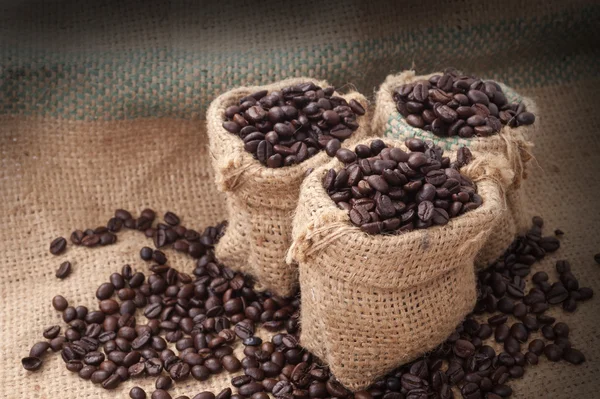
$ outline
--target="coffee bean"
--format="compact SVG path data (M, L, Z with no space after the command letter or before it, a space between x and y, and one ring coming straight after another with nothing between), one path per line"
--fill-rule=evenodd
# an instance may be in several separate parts
M559 361L562 357L563 353L563 350L558 346L554 344L550 344L544 347L544 353L548 359L549 360L553 362Z
M572 364L578 365L584 362L585 362L585 357L583 353L576 349L572 348L568 348L563 351L562 356L563 359ZM552 356L555 356L555 353L553 353Z
M224 356L221 360L223 366L228 372L232 373L237 371L241 369L241 364L239 360L234 356L230 355L226 356Z
M463 358L466 358L470 356L475 352L475 348L472 343L466 340L458 340L454 345L453 350L456 356Z
M129 392L129 395L131 399L146 399L146 393L142 388L135 386L137 387L133 387Z
M49 339L53 339L57 337L60 332L60 326L54 325L56 326L52 326L45 329L43 333L44 338Z
M568 298L569 294L565 287L560 283L555 283L550 290L546 295L548 303L552 305L560 303L564 301Z
M337 159L346 164L349 164L356 161L356 154L350 150L342 148L340 148L336 153L335 155Z
M37 357L26 357L21 359L21 362L24 369L28 371L34 371L40 368L42 364L42 360Z
M153 392L151 396L151 399L172 399L172 397L167 391L160 389L158 389Z
M51 242L50 246L50 250L51 254L55 255L59 255L65 251L67 243L65 238L61 237L58 237Z
M63 262L57 270L55 276L60 279L63 279L67 277L71 272L71 263L67 261Z
M510 335L518 341L521 342L525 342L528 340L529 334L527 329L524 324L520 323L516 323L511 326L510 331Z

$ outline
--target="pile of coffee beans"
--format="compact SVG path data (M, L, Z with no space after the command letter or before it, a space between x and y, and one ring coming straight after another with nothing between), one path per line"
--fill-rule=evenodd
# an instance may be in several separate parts
M133 270L130 265L125 265L119 273L114 273L97 289L98 309L90 310L83 306L73 306L61 295L54 296L52 306L61 313L67 328L61 336L61 326L55 325L45 328L42 336L49 341L41 341L32 347L28 357L22 359L22 365L27 370L33 371L42 367L44 354L50 349L60 352L68 370L107 389L114 389L124 380L144 375L155 377L157 390L152 397L171 398L166 391L174 382L190 377L203 381L222 371L237 372L243 365L233 354L233 345L238 338L255 343L254 330L259 323L268 331L286 330L291 333L297 331L299 299L289 299L255 291L251 279L218 263L214 256L213 246L223 234L226 223L206 228L203 233L181 226L178 216L168 211L164 216L164 222L152 227L156 217L155 211L146 208L137 220L125 210L117 210L114 215L126 227L139 230L153 240L156 248L144 247L140 250L140 258L152 262L149 276ZM160 249L170 244L174 250L184 252L197 260L193 275L181 273L169 266L167 256ZM140 310L149 322L142 325L136 323L136 315ZM141 389L136 389L132 397L140 397ZM174 343L177 353L167 347ZM64 241L60 253L64 252L66 245Z
M226 120L222 125L225 130L237 135L243 140L245 150L253 154L256 159L268 167L275 168L298 164L311 157L327 146L328 142L333 141L330 145L339 147L341 142L350 137L359 126L357 117L365 114L364 106L355 100L346 101L345 99L335 95L333 87L321 88L310 81L298 85L284 88L279 91L260 91L239 99L239 105L233 105L227 108L224 115Z
M590 288L580 287L568 261L562 260L556 263L558 281L551 283L547 272L536 272L529 289L525 280L534 264L561 247L557 237L542 236L543 219L535 217L531 230L515 239L502 257L478 274L478 299L474 310L446 341L430 353L393 371L367 389L353 393L344 388L318 360L298 344L299 333L298 314L299 299L286 299L254 291L250 279L219 264L214 256L211 244L197 261L193 276L178 272L164 263L151 265L149 278L127 265L98 288L99 310L90 311L82 306L72 307L60 294L53 298L52 306L61 313L67 326L63 336L59 325L47 327L42 334L46 340L34 344L28 356L22 359L23 368L30 371L40 369L47 350L60 351L67 369L107 389L113 389L129 378L155 377L155 388L150 397L154 399L173 399L169 391L177 382L190 378L203 381L224 370L231 373L244 372L231 378L232 388L226 388L217 394L207 391L196 394L192 399L269 399L269 393L278 399L350 398L361 399L450 399L456 397L498 399L512 396L510 380L523 377L527 369L538 364L543 357L552 362L563 360L577 366L585 361L584 353L573 347L569 338L571 330L567 324L545 314L550 307L560 305L571 313L576 307L564 303L586 301L594 295ZM206 229L199 239L215 243L223 232L224 224ZM276 334L267 342L254 335L258 322ZM244 357L240 360L233 355L232 346L237 339L242 340ZM148 398L141 387L133 387L128 394L133 399ZM149 260L160 250L145 247L139 252L142 259ZM135 312L141 308L149 321L145 324L136 324ZM167 347L174 343L176 352ZM191 399L188 395L175 399Z
M449 67L442 75L434 75L427 80L421 80L405 84L395 89L393 96L398 112L406 118L406 122L414 127L430 131L439 136L459 136L463 138L470 138L474 136L484 137L489 136L500 131L503 125L514 127L533 124L536 118L531 112L527 112L523 103L509 103L500 85L493 81L484 81L474 76L464 75Z
M339 208L348 211L351 222L369 234L410 231L448 223L450 218L455 217L478 207L482 204L482 197L476 193L476 184L459 172L459 168L470 162L472 156L468 148L462 147L458 150L456 162L452 163L448 157L444 157L442 149L432 143L413 138L405 141L410 153L398 148L389 148L382 140L375 140L369 146L362 144L357 145L354 151L347 149L338 149L335 156L346 165L339 172L331 168L324 177L323 185L329 195Z

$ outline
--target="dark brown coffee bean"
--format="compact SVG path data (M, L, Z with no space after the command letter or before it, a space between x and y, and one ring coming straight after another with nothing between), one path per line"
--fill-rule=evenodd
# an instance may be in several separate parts
M172 399L172 397L168 392L164 390L158 389L153 392L151 396L151 399Z
M67 243L65 238L61 237L58 237L51 242L50 246L50 250L51 254L55 255L59 255L65 251Z
M204 392L199 393L192 398L194 399L215 399L215 397L214 393L208 391L204 391Z
M406 119L407 123L412 126L418 128L423 128L425 125L423 118L420 116L415 114L411 114L406 117Z
M560 303L564 301L568 298L569 294L565 287L560 283L555 283L550 290L546 295L547 302L552 305Z
M475 352L475 348L472 343L466 340L458 340L454 345L453 350L455 355L462 358L466 358L470 356Z
M142 388L138 387L134 387L129 391L129 395L131 399L145 399L147 398L146 393Z
M578 365L586 361L584 354L583 356L583 353L576 349L572 348L568 348L563 351L562 356L563 359L572 364ZM554 356L554 353L551 355Z
M356 161L356 154L353 152L347 149L341 148L336 153L336 158L342 162L346 164L349 164Z
M45 329L43 333L44 338L49 339L53 339L57 337L60 332L60 326L56 325L55 325Z
M265 387L261 384L257 382L251 382L239 387L238 390L239 394L246 397L252 396L254 394L258 392L263 392Z
M99 244L100 242L100 236L99 236L95 234L91 234L93 235L88 235L83 238L82 241L82 245L88 247L93 247Z
M548 359L549 360L553 362L559 361L562 357L563 355L563 351L558 345L552 344L550 344L544 347L544 353Z
M55 276L60 279L63 279L67 277L71 272L71 263L68 261L64 262L63 262L57 270Z

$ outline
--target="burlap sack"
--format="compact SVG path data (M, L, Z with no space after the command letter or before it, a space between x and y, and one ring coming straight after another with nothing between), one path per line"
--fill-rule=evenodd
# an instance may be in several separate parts
M311 80L321 87L329 86L328 82L305 78L295 78L260 87L243 87L232 90L220 96L212 102L207 113L207 120L209 143L217 188L226 194L229 223L225 235L216 248L217 257L231 267L254 276L259 284L259 289L268 289L280 295L287 296L292 295L297 288L297 270L295 266L286 264L285 256L291 242L292 215L297 203L300 186L308 169L320 167L331 158L323 151L298 165L280 168L269 168L259 163L251 154L244 150L243 141L223 128L224 112L227 107L238 103L240 98L262 89L272 91ZM357 118L360 126L343 145L348 146L367 136L369 129L369 114ZM355 99L366 107L366 98L358 93L353 91L343 96L346 100Z
M474 161L461 171L477 182L478 192L484 199L482 207L451 220L448 224L398 235L368 235L350 223L347 211L339 210L322 186L322 178L330 168L340 169L342 165L337 159L314 171L302 185L298 207L294 219L293 242L287 261L296 260L299 264L302 301L301 316L301 344L326 362L341 383L353 390L362 389L397 366L407 362L439 345L472 309L476 300L476 287L473 259L487 238L497 226L504 203L504 188L513 178L503 157L474 153ZM403 144L389 144L405 148Z
M384 131L384 136L404 141L408 138L415 137L425 140L431 140L446 150L455 150L462 146L466 146L472 150L487 153L504 155L508 160L511 168L515 173L514 180L506 192L507 200L507 210L502 216L502 221L499 228L492 233L475 260L482 268L502 254L517 233L528 228L533 215L525 211L524 201L521 187L526 181L528 165L532 157L531 152L533 145L532 139L535 135L537 124L515 128L504 126L498 134L488 137L476 137L469 139L464 139L457 136L451 137L439 137L431 132L413 127L407 123L405 119L397 110L393 96L394 90L403 84L429 78L436 73L417 76L414 71L409 70L396 75L389 75L379 89L376 96L376 108L374 112L373 129ZM510 102L523 102L527 110L539 117L536 105L531 99L521 96L511 88L499 83Z

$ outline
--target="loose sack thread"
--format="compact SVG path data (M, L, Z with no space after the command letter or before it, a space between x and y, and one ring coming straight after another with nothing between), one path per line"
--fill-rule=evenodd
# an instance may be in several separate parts
M237 103L240 98L260 90L276 90L310 81L321 87L329 86L328 82L305 78L295 78L260 87L241 87L228 92L215 99L209 108L207 118L209 145L218 189L226 194L229 225L216 250L217 257L234 269L253 275L261 283L256 287L260 290L268 289L282 296L292 295L297 289L297 267L285 263L286 253L291 243L292 216L298 200L299 190L307 169L320 167L330 159L324 150L297 165L279 168L269 168L263 165L244 149L244 144L242 140L222 127L225 111L229 106ZM367 122L370 118L368 113L358 118L359 128L341 145L347 147L368 136L370 130ZM363 104L367 103L365 97L355 91L340 96L348 101L354 99Z
M488 137L476 137L469 139L454 137L440 137L430 132L410 126L397 110L393 97L393 90L404 84L429 78L437 73L417 76L414 70L408 70L396 75L389 75L381 86L376 95L376 105L373 121L373 128L377 131L385 131L385 136L403 141L409 138L415 137L424 140L430 140L444 149L455 150L464 145L474 151L493 154L502 154L508 161L508 166L514 173L514 181L506 188L507 208L498 227L490 236L476 258L476 264L481 267L496 259L512 241L517 233L527 229L531 217L525 210L523 195L521 189L527 176L527 163L533 158L532 151L533 144L530 139L535 133L535 125L512 128L504 125L499 133ZM506 96L509 101L522 101L525 105L527 110L538 115L536 104L531 99L521 96L509 87L500 84Z
M400 364L406 363L440 344L472 309L476 300L476 282L472 264L475 256L498 223L504 205L503 192L514 177L504 157L474 152L473 165L460 171L478 183L478 192L484 199L482 206L450 221L447 225L396 235L368 235L350 223L346 212L337 208L323 187L322 179L329 168L340 169L343 164L336 160L314 171L303 183L298 206L294 219L293 242L287 257L288 262L298 261L302 295L301 322L301 344L323 360L342 384L353 390L362 389ZM403 146L384 139L389 146Z

